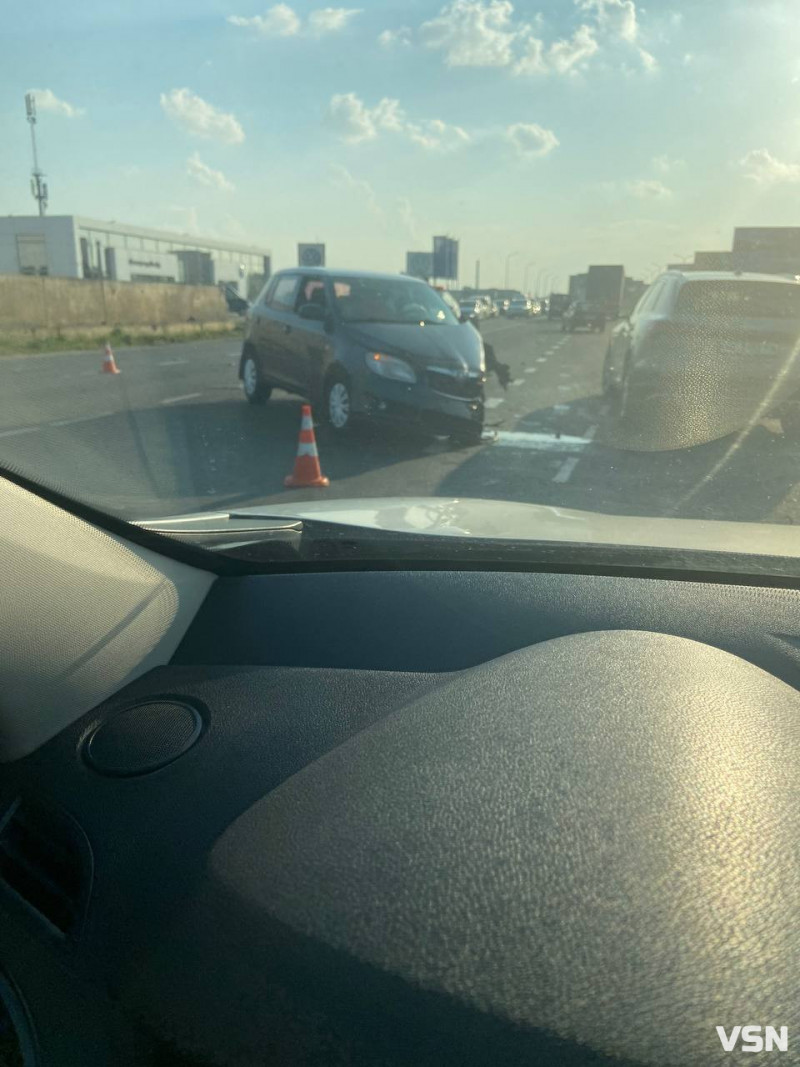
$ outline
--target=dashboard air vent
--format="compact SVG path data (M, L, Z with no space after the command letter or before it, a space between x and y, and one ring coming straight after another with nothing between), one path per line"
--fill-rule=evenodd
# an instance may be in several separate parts
M74 938L78 935L85 911L91 877L91 859L87 839L70 817L54 809L21 797L0 818L0 882L63 937Z

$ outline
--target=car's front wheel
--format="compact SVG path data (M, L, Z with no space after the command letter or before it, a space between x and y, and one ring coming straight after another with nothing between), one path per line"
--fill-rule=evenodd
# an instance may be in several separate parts
M252 350L247 350L242 361L242 379L245 396L249 403L256 405L265 404L271 396L272 386L264 380L259 361Z
M327 379L324 390L323 398L325 421L329 429L338 436L344 436L352 430L353 420L353 404L350 384L345 374L340 372L333 374Z

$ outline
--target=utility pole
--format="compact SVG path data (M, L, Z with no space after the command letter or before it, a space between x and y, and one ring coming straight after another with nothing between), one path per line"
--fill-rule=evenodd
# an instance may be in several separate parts
M478 290L480 289L480 272L481 262L478 258L475 265L475 289Z
M535 265L535 261L531 261L526 264L524 272L524 291L526 296L529 295L528 289L529 273L529 269Z
M508 289L510 285L510 266L511 260L520 254L518 251L510 252L506 257L505 268L505 288Z
M36 108L35 97L33 93L27 93L25 97L27 121L30 125L33 156L33 167L31 183L31 191L33 196L37 201L40 218L45 216L48 202L48 188L39 166L35 131L36 119Z

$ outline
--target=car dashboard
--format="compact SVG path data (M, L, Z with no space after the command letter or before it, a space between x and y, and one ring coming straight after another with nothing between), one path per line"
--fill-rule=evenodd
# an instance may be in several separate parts
M798 591L742 585L553 573L371 570L334 573L257 575L217 579L169 663L144 674L28 756L5 765L0 793L0 952L10 996L30 1029L31 1062L235 1064L708 1064L728 1062L714 1028L749 1021L797 1026L797 809L795 802L800 739Z

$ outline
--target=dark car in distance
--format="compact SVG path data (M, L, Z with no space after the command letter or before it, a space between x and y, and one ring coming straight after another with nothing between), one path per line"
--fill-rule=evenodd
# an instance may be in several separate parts
M295 269L279 272L269 282L250 310L239 370L247 400L255 404L267 402L274 386L299 394L315 404L332 433L345 434L360 417L385 418L419 425L421 429L469 440L481 438L484 412L485 356L481 335L428 284L408 276L322 269Z

